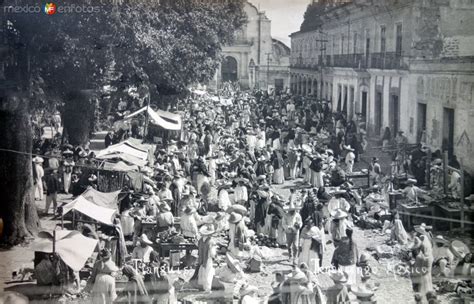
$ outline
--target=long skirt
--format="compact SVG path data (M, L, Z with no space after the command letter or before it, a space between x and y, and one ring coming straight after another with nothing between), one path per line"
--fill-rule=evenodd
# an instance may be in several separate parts
M283 184L284 182L284 171L282 166L281 168L277 169L274 170L273 177L273 183L276 184Z
M280 222L280 223L277 230L277 236L276 240L278 244L278 245L282 246L287 244L286 235L286 234L282 225L282 222Z
M319 268L319 257L317 252L313 250L311 250L311 246L312 240L310 239L302 239L302 241L300 245L302 249L301 250L298 261L299 261L299 264L304 263L307 265L312 272L316 272L317 268L318 266Z
M285 165L284 168L284 179L287 180L292 179L291 174L290 166L289 165Z
M315 187L319 188L324 186L323 173L324 172L318 172L311 170L311 184L314 188Z
M195 181L195 185L197 192L197 194L201 194L201 188L203 184L207 182L208 184L209 180L208 177L204 175L200 174L196 174Z
M205 267L201 265L199 269L198 276L198 284L203 287L204 291L211 291L213 278L215 274L215 269L213 265L211 260L210 259L207 263L207 267Z

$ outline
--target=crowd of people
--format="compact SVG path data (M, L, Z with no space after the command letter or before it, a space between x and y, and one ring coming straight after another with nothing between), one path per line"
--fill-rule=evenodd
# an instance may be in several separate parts
M350 118L344 113L332 111L330 103L289 95L269 95L266 91L247 92L227 89L216 95L193 95L177 104L176 109L183 113L183 128L179 137L168 137L162 146L156 147L154 161L140 170L145 186L134 187L136 180L130 180L120 195L120 203L113 227L96 228L87 223L77 227L84 235L101 240L101 247L88 284L94 303L109 303L122 300L116 292L114 273L121 272L128 280L126 291L122 296L133 303L176 303L177 297L169 271L170 264L156 249L156 242L164 238L181 236L182 242L196 244L198 257L192 265L196 270L190 282L197 288L209 293L215 288L214 277L218 277L214 264L222 238L228 241L226 248L231 276L238 278L240 288L236 292L242 303L258 303L257 291L246 283L242 268L250 258L249 254L264 238L268 247L286 248L293 270L289 276L278 275L268 303L346 303L351 296L367 300L373 296L376 288L372 281L367 256L352 237L355 225L372 209L362 200L366 194L381 193L384 177L394 172L383 172L378 159L374 157L362 165L370 176L370 188L363 190L349 177L356 171L355 164L362 161L368 144L365 120L360 113ZM95 154L88 147L48 144L39 146L33 161L36 198L42 200L46 191L46 205L44 213L48 214L52 202L54 213L58 210L57 193L61 191L79 196L88 186L96 187L97 177L90 169L96 167ZM387 213L389 217L378 218L384 230L390 228L393 242L408 246L412 254L412 267L426 271L412 276L414 292L426 301L432 296L431 270L434 252L444 252L430 244L439 244L423 231L411 235L406 232L398 215ZM409 179L404 192L408 200L415 200L422 191L416 179ZM328 289L322 289L319 274L324 264L333 266L327 274L334 284ZM288 198L275 191L275 185L282 185L287 181L294 181ZM106 147L120 140L110 132L105 141ZM333 250L331 261L323 261L327 250ZM454 262L448 257L447 263L436 261L445 270L446 264ZM135 260L140 260L140 271L130 262ZM397 144L406 144L401 132ZM383 138L384 142L391 137L388 130ZM153 223L153 229L148 229L144 222ZM131 248L127 248L126 241L131 238ZM145 269L160 269L149 274Z

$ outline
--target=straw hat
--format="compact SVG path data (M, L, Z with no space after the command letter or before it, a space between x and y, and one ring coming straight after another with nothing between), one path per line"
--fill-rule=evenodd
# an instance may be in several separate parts
M458 240L456 240L451 243L450 248L453 253L456 257L461 259L465 257L468 253L470 253L469 247L464 243Z
M142 234L140 237L140 243L143 244L152 245L153 243L154 242L150 241L146 234Z
M91 174L88 179L90 182L94 182L97 181L97 176L95 174Z
M348 145L343 147L345 150L352 151L352 152L355 151L351 146L352 145Z
M243 217L242 215L235 212L232 212L228 220L230 221L228 222L235 224L241 221Z
M171 211L171 210L170 206L166 203L164 203L160 205L159 208L160 209L167 212Z
M348 274L345 272L335 271L337 272L331 272L329 275L332 280L336 283L343 283L347 282L348 278Z
M242 205L238 204L235 204L231 207L230 207L232 211L233 212L237 213L243 216L247 215L247 211L248 212L246 208Z
M331 216L335 219L339 219L346 218L348 216L347 212L344 211L340 209L338 209L334 211L331 214Z
M101 273L111 273L119 271L119 269L111 259L103 264L103 266L100 270Z
M31 160L35 163L39 164L44 162L44 159L38 156L35 157Z
M449 241L444 238L443 236L439 235L437 235L437 236L433 238L433 243L440 243L445 245L449 244Z
M407 184L412 185L413 185L417 183L417 180L412 178L410 178L407 180Z
M209 236L215 233L216 232L214 227L215 226L211 224L207 224L203 226L199 229L199 231L200 235L205 236Z
M292 201L289 206L288 211L295 211L296 209L296 207L294 203Z
M414 227L414 231L421 234L427 233L426 232L427 225L424 223L420 224L422 225L416 226Z
M262 198L268 198L269 196L268 192L261 190L257 190L256 193Z

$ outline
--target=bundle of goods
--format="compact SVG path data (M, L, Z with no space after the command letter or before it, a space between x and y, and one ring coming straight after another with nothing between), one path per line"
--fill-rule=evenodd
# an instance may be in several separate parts
M265 246L275 248L279 247L275 239L273 239L268 236L262 234L258 234L255 239L256 239L256 244L259 246Z

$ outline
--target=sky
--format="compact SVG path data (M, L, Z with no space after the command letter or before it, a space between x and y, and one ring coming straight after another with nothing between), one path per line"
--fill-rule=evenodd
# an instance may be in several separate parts
M281 41L290 47L290 39L288 36L292 33L298 31L303 21L303 16L306 9L311 0L250 0L248 1L260 8L260 10L265 12L267 17L271 20L272 30L272 37Z

